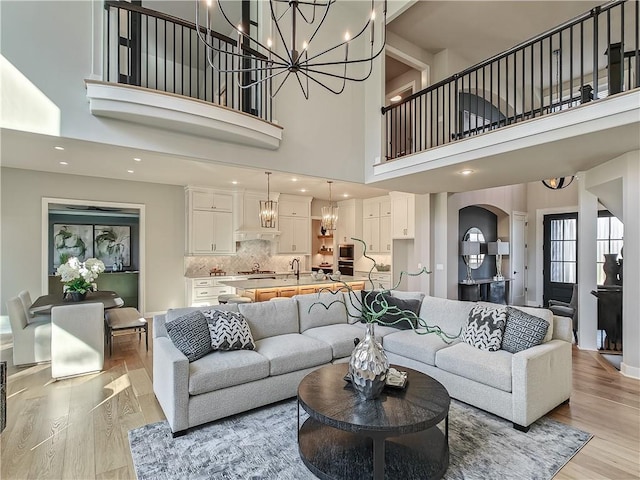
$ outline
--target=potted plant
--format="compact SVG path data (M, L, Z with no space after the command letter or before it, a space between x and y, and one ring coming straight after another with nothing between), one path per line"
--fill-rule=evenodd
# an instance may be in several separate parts
M87 292L97 289L96 280L99 274L105 271L105 266L103 262L95 258L90 258L81 263L77 257L71 257L63 264L58 267L56 271L56 275L61 277L61 281L64 285L63 292L66 298L72 301L80 301L85 299Z
M366 323L367 327L364 339L357 344L352 353L349 364L349 373L353 386L360 395L367 399L377 398L380 394L386 383L389 366L388 360L381 344L375 339L374 332L375 324L393 326L406 322L415 333L420 335L435 334L448 344L460 335L461 331L455 335L451 335L445 332L437 325L431 326L423 319L419 317L420 302L413 305L409 302L391 296L391 291L397 288L405 275L416 276L432 273L425 268L413 273L402 271L396 284L390 289L375 290L375 285L370 275L376 266L375 259L367 255L365 242L356 238L351 239L362 243L364 251L363 256L373 263L368 275L371 291L363 292L362 296L356 294L347 282L341 282L341 287L338 291L324 290L336 294L345 290L349 293L347 297L353 312L357 310L357 314L347 312L350 318ZM326 309L330 306L319 302L312 305L322 304ZM337 299L331 303L342 301Z

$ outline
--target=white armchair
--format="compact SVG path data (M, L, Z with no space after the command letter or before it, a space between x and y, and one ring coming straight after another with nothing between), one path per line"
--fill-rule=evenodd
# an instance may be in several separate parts
M35 319L29 323L27 317L21 298L15 297L8 300L7 304L13 338L13 359L14 365L19 365L32 364L42 362L46 362L51 360L51 321L46 317L42 320Z
M84 374L103 370L104 358L104 307L102 303L81 303L52 307L51 370L53 379Z
M46 321L51 321L51 314L42 314L34 315L30 313L30 308L33 302L32 301L29 291L23 289L18 295L22 303L25 313L27 319L27 323L31 323L35 321L41 322Z

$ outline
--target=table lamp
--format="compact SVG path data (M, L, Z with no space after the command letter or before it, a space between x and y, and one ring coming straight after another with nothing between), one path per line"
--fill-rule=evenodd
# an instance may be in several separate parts
M487 247L489 255L496 255L496 276L494 276L494 280L500 281L505 279L502 272L502 255L509 255L509 242L504 242L499 239L495 242L489 242Z
M460 244L460 253L463 257L466 265L467 271L467 277L464 281L464 283L471 284L475 283L474 279L472 278L470 262L470 256L480 254L480 242L462 241Z

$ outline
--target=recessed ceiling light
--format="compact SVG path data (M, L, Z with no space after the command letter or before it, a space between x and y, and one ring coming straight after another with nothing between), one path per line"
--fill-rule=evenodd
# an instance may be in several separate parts
M469 169L465 169L459 172L462 175L469 175L475 172L474 171L474 170Z
M396 103L394 102L398 102L403 99L401 95L397 95L395 96L390 98L390 101Z
M234 185L237 185L238 183L239 182L234 180L230 182Z
M304 187L303 189L300 189L300 192L305 193L307 191Z
M132 159L137 162L141 162L142 160L141 158L135 157Z
M293 182L297 182L299 180L295 177L294 177L290 180Z
M345 198L349 197L349 194L345 193L343 195L344 199Z
M54 149L61 151L65 150L65 148L61 146L54 146Z
M64 166L68 165L68 162L64 161L60 161L59 164Z
M129 169L129 170L126 171L131 174L134 173L134 170Z

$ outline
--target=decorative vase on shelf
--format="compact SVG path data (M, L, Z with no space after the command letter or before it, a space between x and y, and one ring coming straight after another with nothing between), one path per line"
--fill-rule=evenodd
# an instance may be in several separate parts
M617 260L618 254L614 253L609 254L604 254L605 260L603 266L603 270L605 274L604 285L618 285L618 275L620 268Z
M389 362L382 346L375 338L374 333L374 323L366 323L367 329L364 339L353 349L349 364L349 371L354 389L363 397L368 400L377 398L381 393L385 385L389 366Z
M81 293L82 292L72 291L67 291L65 295L65 299L72 302L78 302L82 301L86 299L87 293L86 291Z

